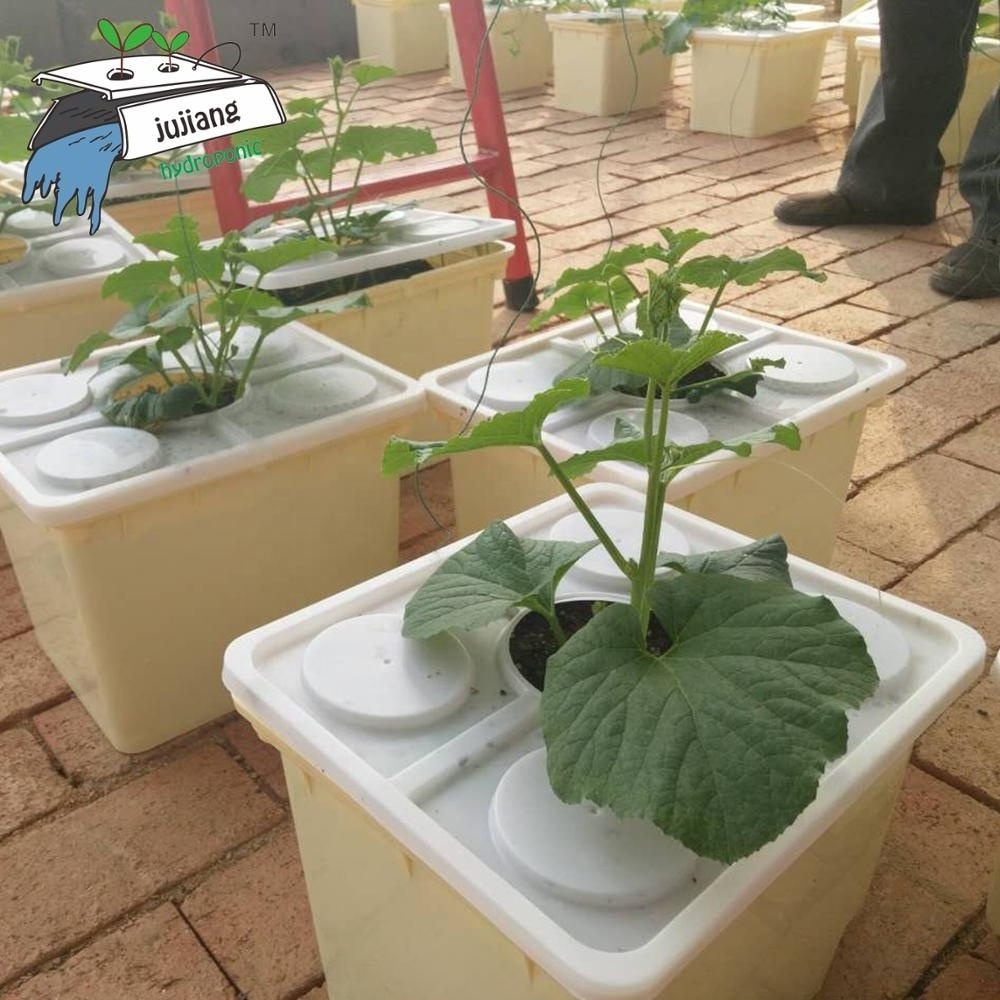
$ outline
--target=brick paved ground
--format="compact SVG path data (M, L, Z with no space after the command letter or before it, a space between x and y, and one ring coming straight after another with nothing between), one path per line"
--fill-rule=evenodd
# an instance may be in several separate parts
M321 1000L325 996L277 757L235 715L150 753L126 758L108 746L36 645L10 568L0 572L0 1000L234 1000ZM686 130L687 70L681 61L666 109L629 118L608 141L601 176L617 237L649 237L654 224L701 227L715 234L714 249L746 253L788 243L831 276L823 286L788 279L728 300L731 306L808 331L900 355L911 364L909 382L869 416L841 529L835 568L972 624L985 635L993 656L1000 642L1000 302L953 303L926 288L927 271L946 246L961 240L969 222L951 178L941 196L939 222L919 228L792 230L774 223L770 211L779 194L825 186L834 176L849 130L840 92L845 50L831 46L821 94L808 127L756 141L690 133ZM1000 689L984 678L918 744L867 906L849 928L821 996L825 1000L983 1000L1000 997L1000 945L984 925L983 906L1000 828ZM611 122L554 110L546 94L509 98L506 109L524 202L542 234L544 279L591 255L609 234L594 187L597 152ZM454 147L464 102L436 73L387 83L364 103L384 120L431 123L442 147ZM437 539L404 483L403 558L433 546ZM325 67L271 74L286 96L324 87ZM473 185L456 185L425 203L456 210L484 209ZM441 466L425 485L438 511L448 512L448 469ZM170 213L173 205L144 202L115 212L126 223ZM497 332L509 318L498 308Z

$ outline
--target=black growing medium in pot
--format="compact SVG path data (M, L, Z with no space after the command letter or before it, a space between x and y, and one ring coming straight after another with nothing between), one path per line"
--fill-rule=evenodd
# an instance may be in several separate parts
M508 644L512 660L521 675L539 691L544 689L545 674L548 658L557 651L559 645L547 621L537 612L529 611L516 622L511 632ZM555 603L555 610L559 623L568 638L581 629L606 606L606 602L599 600L575 600ZM671 647L671 640L654 616L647 632L647 644L650 651L656 655L662 655Z
M329 298L360 291L375 286L411 277L433 270L432 266L424 259L410 262L383 267L305 285L272 290L271 293L286 306L299 306L325 300Z

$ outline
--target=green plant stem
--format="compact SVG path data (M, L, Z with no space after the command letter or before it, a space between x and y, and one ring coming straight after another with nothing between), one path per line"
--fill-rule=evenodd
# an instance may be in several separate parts
M559 648L564 645L567 639L565 632L560 623L554 606L548 606L543 602L534 598L529 598L523 602L522 606L528 610L539 614L547 623Z
M576 489L572 481L563 471L555 458L543 444L537 444L536 448L554 476L582 516L608 554L625 577L631 581L634 575L634 567L622 554L593 513L589 506Z
M728 285L728 281L725 281L717 288L707 309L701 325L698 332L698 337L706 332L709 323L718 305L724 291Z
M649 589L654 581L658 554L666 489L666 483L661 474L664 461L669 415L669 386L650 381L647 390L647 418L649 425L646 435L652 446L648 471L642 540L637 572L632 580L631 603L638 616L641 635L644 641L648 630L651 611L648 598ZM662 393L658 424L655 434L650 433L652 428L652 411L651 398L654 402L658 387Z
M204 390L201 379L197 377L195 373L191 367L182 356L179 351L171 351L170 353L187 376L190 384L194 385L195 388L205 405L211 408L213 404L211 399ZM173 384L164 369L162 373L168 384Z
M261 330L253 345L250 352L242 374L238 379L236 391L236 398L241 398L245 390L249 375L255 366L256 360L264 340L268 334ZM260 281L262 276L259 276L253 287L254 293L258 290ZM238 324L235 331L238 331ZM241 312L240 317L244 314Z

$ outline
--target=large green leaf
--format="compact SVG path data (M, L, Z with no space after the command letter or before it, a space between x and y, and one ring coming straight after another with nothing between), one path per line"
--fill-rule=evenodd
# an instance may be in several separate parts
M641 376L671 388L686 375L712 359L724 350L745 340L740 335L718 331L707 331L683 349L677 349L666 342L641 339L627 344L616 352L602 353L593 360L596 367L607 367Z
M0 161L9 162L25 160L29 155L28 144L35 130L35 121L21 114L0 115Z
M283 183L299 179L298 166L301 154L297 148L289 148L270 154L245 177L243 183L243 194L251 201L265 203L272 201Z
M342 132L338 146L338 160L350 158L369 163L380 163L388 156L400 157L433 153L438 148L428 129L406 126L376 126L354 125L347 128Z
M607 607L550 658L541 705L550 779L557 794L568 803L588 800L611 808L618 816L646 818L702 856L730 862L748 855L779 835L813 799L825 765L845 752L847 737L846 708L856 706L876 688L877 676L861 635L838 615L828 599L804 596L782 585L691 573L653 584L650 604L673 645L660 656L645 651L634 610L625 604Z
M153 233L141 234L134 237L135 241L153 250L162 251L177 257L186 255L190 249L198 245L200 237L197 221L191 216L179 214L169 220L165 229Z
M540 597L543 602L549 600L562 575L597 542L578 543L518 538L502 521L488 526L467 546L447 559L417 591L405 606L403 635L416 638L428 638L449 629L470 629L480 627L502 618L508 610Z
M780 535L773 534L763 539L755 540L744 546L687 555L667 553L660 560L660 564L684 572L727 574L751 580L780 583L791 586L788 568L788 552L786 543Z
M322 186L327 186L337 161L337 151L332 147L320 147L301 154L301 164L303 172Z
M76 347L71 355L62 359L60 364L62 372L67 373L73 372L90 357L93 352L103 347L116 342L116 338L105 332L97 332L89 336Z
M396 76L396 71L390 67L368 63L358 62L350 66L349 72L360 88L378 81Z
M744 259L735 259L724 255L700 257L686 262L677 269L680 281L701 287L714 289L725 283L732 282L742 286L751 285L774 273L785 272L794 272L818 281L826 281L824 274L810 270L801 254L786 247L780 247Z
M103 283L101 293L104 298L115 296L127 303L136 304L147 301L165 290L170 284L170 277L173 272L173 262L168 260L141 260L109 274Z
M661 474L670 480L680 470L688 467L708 456L723 450L729 451L741 457L749 456L754 445L777 444L795 451L801 444L797 428L791 424L780 424L773 427L752 432L739 438L724 442L715 440L692 445L680 445L668 443ZM648 447L645 441L621 440L602 448L578 453L559 463L564 474L573 479L586 475L598 464L605 461L627 461L649 466ZM669 421L668 417L668 442L669 438Z
M559 381L554 387L539 394L521 411L498 414L474 426L468 435L460 435L443 442L418 442L392 437L383 453L382 472L389 475L411 470L434 457L473 451L489 447L521 445L536 446L541 443L541 429L546 417L559 408L589 396L589 388L585 379Z
M298 97L284 103L284 108L288 115L303 115L318 116L327 103L325 98ZM270 134L271 125L268 129L267 134Z
M556 296L549 308L539 313L532 321L531 328L537 329L556 317L572 320L587 316L601 309L609 309L616 315L620 315L637 296L636 287L623 275L609 275L606 280L589 279L577 282Z

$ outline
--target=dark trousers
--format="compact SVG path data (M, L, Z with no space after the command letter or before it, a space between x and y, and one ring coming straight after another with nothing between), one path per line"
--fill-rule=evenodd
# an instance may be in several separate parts
M847 150L837 188L859 207L913 209L920 212L934 210L944 165L937 145L961 98L980 0L879 0L882 72ZM1000 95L995 93L984 109L972 135L959 174L960 191L972 208L973 236L1000 238Z

